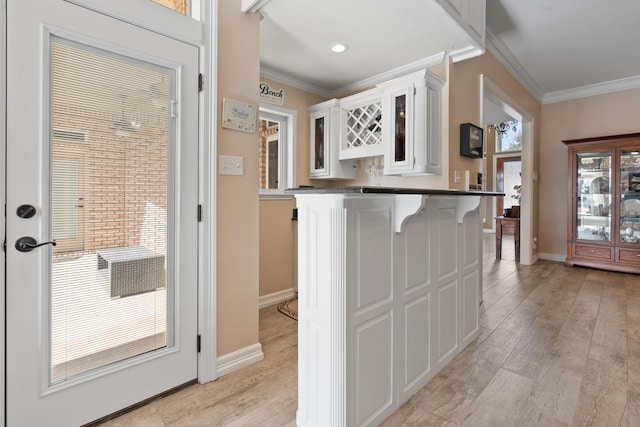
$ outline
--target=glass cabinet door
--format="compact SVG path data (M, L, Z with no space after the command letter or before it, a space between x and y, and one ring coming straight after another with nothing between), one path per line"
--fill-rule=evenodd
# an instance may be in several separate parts
M398 87L389 89L385 98L385 126L387 126L387 130L385 130L388 140L387 154L385 158L385 174L401 174L414 172L415 160L415 153L414 120L415 110L414 92L415 84L403 84Z
M576 223L576 238L580 240L611 242L611 185L610 178L612 156L610 152L595 152L593 153L577 153L577 185L576 210L577 214Z
M626 243L638 244L640 239L640 151L626 150L620 150L620 200L619 215L620 217L619 242Z
M330 173L328 158L330 126L330 109L326 108L318 111L310 112L310 158L311 162L310 167L310 178L320 178L327 177Z
M325 155L325 117L323 116L314 119L314 137L315 135L314 144L314 170L325 170Z
M404 94L394 97L394 140L392 142L394 145L394 162L405 162L407 158L406 153L406 110L406 102L407 96Z

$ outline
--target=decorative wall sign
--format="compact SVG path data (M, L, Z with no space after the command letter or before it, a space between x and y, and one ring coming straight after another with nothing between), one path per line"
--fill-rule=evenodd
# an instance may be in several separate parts
M264 82L260 82L259 89L259 98L261 102L265 102L282 106L284 101L284 91L282 88L278 89L274 89L270 87L268 83Z
M225 128L251 133L255 132L256 124L256 110L255 106L230 99L224 98L223 101L223 114L222 127Z

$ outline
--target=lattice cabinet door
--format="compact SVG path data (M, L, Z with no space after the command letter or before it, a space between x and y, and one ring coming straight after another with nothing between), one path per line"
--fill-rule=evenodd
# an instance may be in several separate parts
M375 89L341 99L341 137L340 159L347 159L360 158L385 155L383 140L383 93L379 90Z

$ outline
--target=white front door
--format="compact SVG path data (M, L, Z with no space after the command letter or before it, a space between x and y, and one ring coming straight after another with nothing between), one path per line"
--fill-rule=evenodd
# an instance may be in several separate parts
M61 0L7 0L7 111L6 390L6 421L9 426L69 426L87 423L197 378L197 333L198 73L198 48Z

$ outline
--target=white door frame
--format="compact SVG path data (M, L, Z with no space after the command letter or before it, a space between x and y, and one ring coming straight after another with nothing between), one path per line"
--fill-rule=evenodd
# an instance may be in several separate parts
M203 383L217 379L216 313L217 297L216 270L216 237L217 205L216 201L217 175L217 142L216 137L217 119L217 80L216 76L217 64L217 22L218 0L200 1L201 40L190 42L200 47L201 67L205 83L200 99L199 122L200 165L201 169L199 200L202 206L202 221L199 232L200 241L198 277L200 286L198 292L198 326L201 337L201 350L198 357L198 382ZM6 0L0 0L0 129L6 129L6 55L6 41L7 7ZM5 345L6 341L5 328L5 261L0 263L0 346L0 366L5 366ZM0 200L6 201L5 189L6 185L6 131L0 133ZM132 17L132 5L135 0L117 0L119 18L138 25ZM0 427L5 426L5 389L6 379L4 369L0 369ZM165 35L185 41L185 36L172 34L172 26L166 26L160 30ZM6 224L5 215L0 215L0 228L5 242ZM83 0L75 0L75 3L82 4ZM96 1L86 0L87 4Z
M202 224L200 229L199 268L198 325L201 338L201 350L198 361L198 382L203 383L215 380L217 376L217 284L216 280L217 270L216 260L217 242L217 137L217 26L218 0L201 1L200 17L203 25L201 55L201 71L204 76L204 85L200 105L200 171L200 192L199 199L203 207Z
M521 218L520 243L520 264L531 265L537 261L537 257L533 253L533 214L534 158L533 136L534 122L533 116L529 113L486 76L481 73L480 78L480 120L483 124L483 101L485 97L485 91L489 92L502 101L501 107L511 116L521 121L523 128L523 135L521 155L522 167ZM495 210L496 201L494 197L493 205ZM523 205L527 209L522 209Z
M6 35L7 31L6 0L0 0L0 129L3 129L0 133L0 199L6 207L6 100L6 78L7 40ZM0 375L2 387L0 389L0 426L4 427L5 423L5 403L6 399L5 392L6 385L5 366L5 349L6 337L5 330L6 326L5 322L6 312L5 289L6 291L5 281L6 251L3 249L3 258L0 264L0 364ZM6 246L6 215L0 215L0 229L3 234L3 241Z

